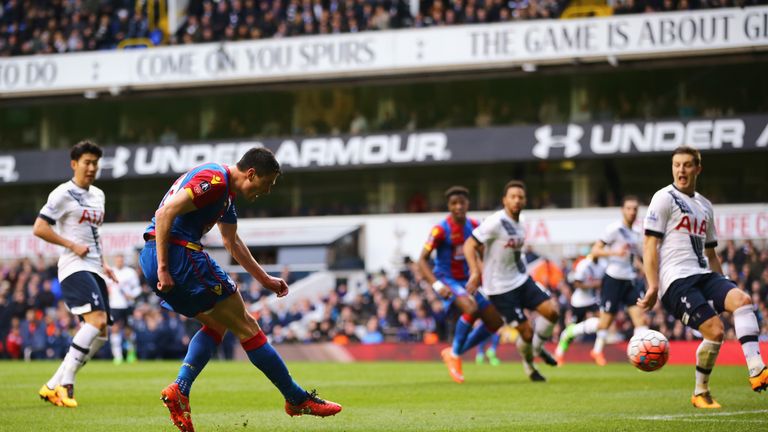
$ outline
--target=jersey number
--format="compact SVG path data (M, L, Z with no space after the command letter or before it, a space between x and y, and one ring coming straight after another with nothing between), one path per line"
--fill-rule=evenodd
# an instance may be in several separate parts
M702 268L707 268L707 263L704 256L704 239L696 236L689 236L692 246L692 248L697 258L699 266Z

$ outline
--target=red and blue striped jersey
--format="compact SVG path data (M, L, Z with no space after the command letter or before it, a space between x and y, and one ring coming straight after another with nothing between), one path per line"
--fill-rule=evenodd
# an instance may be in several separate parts
M192 198L196 209L175 218L172 225L170 234L172 238L199 243L202 236L206 233L219 221L232 224L236 223L237 217L234 202L235 194L231 189L230 184L231 178L229 169L226 165L214 163L207 163L198 166L179 177L165 195L158 208L162 207L167 200L176 193L183 191ZM145 231L145 238L155 234L155 217L153 217L150 224Z
M429 238L424 247L430 253L436 249L433 272L438 279L442 277L449 277L458 280L467 280L469 276L469 271L463 251L463 245L465 241L479 224L477 220L471 218L467 218L464 224L460 225L449 215L445 220L432 228Z

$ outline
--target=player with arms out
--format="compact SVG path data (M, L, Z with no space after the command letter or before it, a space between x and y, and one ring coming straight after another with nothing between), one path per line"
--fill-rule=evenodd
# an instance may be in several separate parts
M748 383L756 393L768 388L768 373L760 353L758 339L759 327L750 296L722 275L722 268L715 249L717 242L712 203L696 191L696 181L702 170L700 151L683 145L674 151L672 157L673 183L656 192L648 208L644 223L645 235L643 251L645 273L647 281L647 293L637 303L641 308L652 309L659 297L667 311L689 327L699 331L704 337L697 350L694 392L690 400L696 408L721 408L720 404L713 399L709 387L709 378L716 361L724 336L724 326L718 314L728 312L733 316L735 332L744 353L749 373Z
M39 391L40 398L58 406L74 408L78 405L74 397L75 376L80 369L107 342L107 327L111 322L110 310L106 278L115 279L115 275L104 259L99 231L104 219L105 194L94 185L102 149L91 141L85 140L73 146L70 153L73 178L60 185L49 194L48 201L40 211L33 228L33 234L49 243L64 247L65 251L58 259L58 274L65 303L72 314L77 315L81 322L81 327L74 336L67 354L56 372Z
M161 398L169 410L173 423L183 432L194 431L188 399L192 384L216 350L227 330L231 331L240 341L251 363L264 373L282 394L285 400L285 411L292 416L302 415L331 416L342 410L340 405L318 398L314 391L308 393L294 381L282 359L269 343L254 317L247 310L235 283L203 249L201 238L214 224L218 225L224 246L237 262L264 287L283 297L289 293L285 280L268 275L258 263L237 233L237 217L233 201L237 193L252 202L261 195L268 194L281 172L279 164L270 150L252 147L233 167L215 163L203 164L180 176L166 194L144 234L146 243L140 254L140 264L147 281L161 299L164 307L200 321L204 325L192 339L176 380L161 392Z
M447 309L454 305L461 311L462 315L457 321L452 347L444 349L441 354L451 377L456 383L462 383L464 379L460 355L492 336L503 324L501 317L491 303L480 292L468 293L465 288L469 275L469 270L465 259L463 246L466 239L478 225L477 221L466 216L469 206L469 191L463 186L453 186L444 192L450 215L433 228L419 258L418 264L422 273L438 295L444 299ZM430 268L429 259L435 251L434 270ZM484 322L473 329L473 324L478 316Z
M521 355L526 373L532 381L546 381L533 364L534 356L540 356L548 365L555 366L557 361L543 347L544 342L550 338L555 324L559 317L558 306L548 293L529 276L522 253L525 239L525 228L520 219L520 214L526 203L526 190L523 182L514 180L505 185L502 202L504 208L485 219L464 243L464 252L470 271L470 277L466 286L467 292L474 293L479 287L482 273L482 290L501 314L509 325L516 327L519 333L517 348ZM539 314L533 327L527 319L523 309L534 310ZM482 260L478 255L484 252Z

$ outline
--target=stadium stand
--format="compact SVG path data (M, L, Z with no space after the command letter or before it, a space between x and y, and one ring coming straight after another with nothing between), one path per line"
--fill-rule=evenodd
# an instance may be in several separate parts
M108 0L86 2L79 0L3 0L0 12L0 57L9 56L107 50L119 48L287 37L301 35L351 33L380 30L557 18L563 15L570 3L566 0L487 0L419 1L417 12L404 0L278 0L273 2L252 0L190 1L185 18L177 30L168 36L163 30L163 2L151 2L155 9L147 10L147 2ZM597 16L609 14L645 13L766 4L767 0L623 0L591 5L575 5L564 15L570 17Z

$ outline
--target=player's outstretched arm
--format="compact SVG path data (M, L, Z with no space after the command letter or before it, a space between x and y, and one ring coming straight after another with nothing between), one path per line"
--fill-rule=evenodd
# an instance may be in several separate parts
M183 191L179 191L164 202L162 206L155 212L155 234L158 265L157 275L158 277L158 284L157 289L162 292L168 291L173 288L174 283L168 268L168 255L171 227L174 220L177 216L193 211L196 207L190 194Z
M90 249L85 245L80 244L65 238L54 231L49 222L38 216L33 226L33 234L39 238L49 243L61 246L72 251L81 258L86 256Z
M637 305L647 310L653 308L657 300L659 285L659 246L661 238L651 235L646 235L644 240L643 251L643 265L647 286L645 297L637 301Z
M470 277L465 287L468 292L472 293L476 292L480 283L481 269L481 261L479 257L479 254L483 245L476 240L474 236L470 236L465 242L463 248L464 253L470 272Z
M288 287L286 282L280 278L273 277L266 273L252 255L250 251L237 233L237 225L219 222L218 227L222 236L223 244L226 249L245 270L266 288L276 293L278 297L282 297L288 294Z

